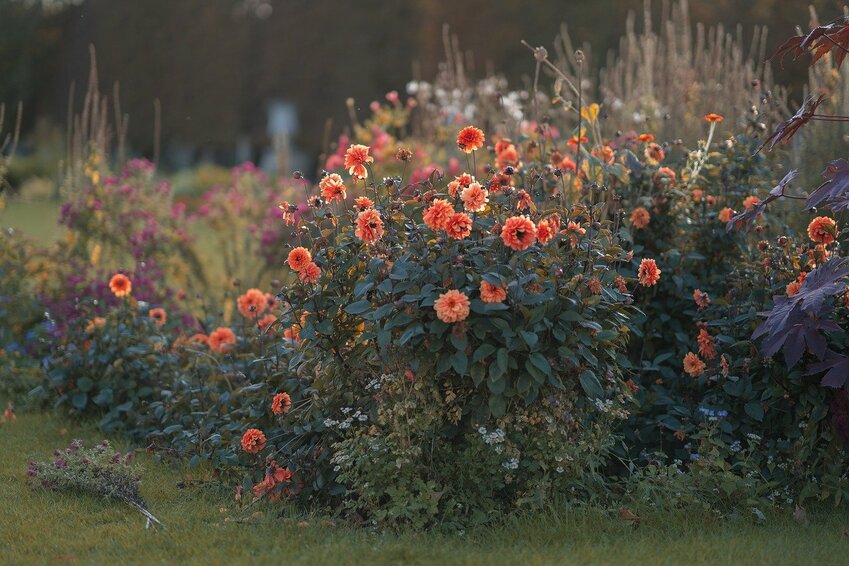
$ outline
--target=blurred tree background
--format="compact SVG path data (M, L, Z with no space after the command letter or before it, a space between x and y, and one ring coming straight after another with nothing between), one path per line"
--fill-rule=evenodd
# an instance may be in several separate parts
M390 90L402 91L415 72L423 79L432 78L443 56L442 27L445 22L459 38L461 47L474 55L477 76L492 68L519 86L534 69L533 59L520 40L548 47L565 22L575 43L589 45L594 53L603 54L617 46L629 11L642 11L643 0L537 0L533 2L468 0L462 3L438 0L340 2L329 0L0 0L0 100L8 106L24 101L24 136L37 131L37 124L66 124L70 83L75 82L79 107L89 68L88 45L96 46L101 88L110 93L113 82L120 81L122 111L130 116L128 141L134 152L149 156L153 153L154 99L162 101L162 142L166 157L182 154L184 163L211 160L227 165L238 158L237 140L252 158L271 143L267 129L269 104L276 100L292 105L300 125L292 142L308 156L319 153L328 117L335 132L346 124L345 98L353 97L361 108ZM825 20L842 13L842 2L831 0L714 0L690 2L691 21L743 27L745 37L756 24L768 25L770 52L798 26L807 28L811 3ZM797 101L807 74L802 64L777 71L777 80L790 86ZM653 12L658 21L670 2L652 0Z

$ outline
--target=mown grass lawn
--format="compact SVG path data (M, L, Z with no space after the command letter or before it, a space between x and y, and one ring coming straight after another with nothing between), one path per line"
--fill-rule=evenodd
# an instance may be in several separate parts
M824 511L809 514L810 525L799 525L788 515L770 516L764 526L745 521L723 521L687 514L644 518L639 526L631 526L615 515L564 510L517 519L496 527L459 534L383 533L334 525L320 518L278 519L276 507L254 507L247 513L238 513L231 494L194 488L180 489L176 483L188 477L180 468L141 456L145 471L142 492L152 512L164 522L165 530L144 530L144 518L133 510L98 498L30 489L25 481L28 460L49 458L54 447L64 446L75 436L92 443L103 438L94 428L74 426L49 414L27 414L0 428L0 564L61 563L261 563L358 564L385 563L538 564L567 563L648 564L720 563L725 564L846 564L849 542L843 532L849 521L843 513Z

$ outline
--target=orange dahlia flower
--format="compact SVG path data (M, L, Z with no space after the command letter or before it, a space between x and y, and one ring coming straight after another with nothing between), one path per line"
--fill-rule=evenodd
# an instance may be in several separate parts
M200 344L208 344L209 337L205 334L201 333L196 333L189 338L189 342Z
M109 283L109 287L116 297L121 298L130 295L132 288L132 284L130 279L125 274L117 273L112 276Z
M473 126L468 126L459 131L457 138L457 144L459 149L468 154L483 147L485 140L485 136L483 131Z
M723 116L715 113L710 113L704 116L705 121L710 122L717 122L715 123L721 122L724 118Z
M282 201L282 202L278 204L278 209L280 209L282 213L282 219L285 224L290 225L295 224L295 219L294 212L298 208L286 201Z
M644 229L649 225L650 221L650 213L646 208L642 207L637 207L632 213L630 217L631 222L635 228L640 229Z
M676 182L677 176L674 170L667 167L661 167L656 171L654 178L655 185L659 187L662 186L672 185Z
M448 184L447 189L449 194L452 198L456 198L461 190L470 186L471 184L476 182L475 177L467 173L463 173Z
M815 242L826 245L833 243L836 239L838 232L836 222L832 218L822 216L814 218L809 224L808 229L808 234L810 239Z
M374 209L370 208L360 212L357 218L356 223L355 235L366 244L372 244L381 238L383 234L383 222L378 211Z
M270 293L265 294L267 309L269 310L273 310L277 308L280 304L280 300L274 295Z
M703 356L706 360L711 360L715 358L717 354L713 338L707 331L705 328L701 328L697 340L699 347L699 354Z
M288 254L287 263L292 270L299 272L312 261L312 256L309 250L303 247L296 247Z
M653 142L649 142L644 152L645 157L652 163L657 163L661 161L665 158L665 152L659 144Z
M496 149L497 153L496 158L496 164L499 169L509 166L513 166L517 165L519 161L519 157L517 149L512 143L507 143L500 152Z
M293 342L299 342L299 330L297 326L293 326L284 330L284 339Z
M429 208L424 212L423 217L424 223L433 230L439 230L444 229L448 220L454 213L454 209L450 202L444 199L435 199Z
M728 207L724 207L719 213L717 217L719 221L725 223L729 222L734 214L734 210Z
M743 205L746 211L750 211L754 209L755 205L757 205L760 201L759 197L751 195L753 196L746 197L743 201Z
M520 251L529 248L534 242L536 238L536 227L528 216L523 215L509 218L506 220L501 232L501 236L503 241L506 246L514 250Z
M212 351L219 352L225 352L236 343L236 336L232 329L225 327L218 327L211 333L209 335L207 343Z
M373 201L369 198L365 196L355 198L355 206L361 211L363 211L372 208L374 205Z
M322 197L328 202L339 201L340 202L346 198L346 189L342 177L334 172L323 177L319 183Z
M639 141L646 142L650 142L654 141L655 137L653 134L645 133L644 134L640 134L638 137Z
M149 317L156 325L160 327L164 325L166 321L167 317L165 309L160 308L154 308L149 311Z
M264 449L267 441L265 434L260 429L251 428L246 431L241 440L241 446L244 452L251 454L256 454Z
M612 165L615 160L615 150L608 145L603 145L596 148L591 151L591 155L595 157L601 162L608 165Z
M274 394L271 407L273 414L278 415L287 413L291 407L291 398L289 394L285 392Z
M802 283L798 281L793 281L787 285L785 290L788 297L792 297L799 293Z
M311 262L305 266L298 274L300 282L305 282L311 284L315 284L318 280L321 274L321 269L315 262Z
M660 278L661 272L654 259L649 259L647 258L642 260L638 269L638 273L639 283L644 286L652 286L656 284Z
M819 263L822 263L828 260L828 259L832 254L832 252L826 249L826 244L818 244L812 249L808 250L807 254L809 258L809 265L814 266Z
M266 294L262 291L255 288L249 289L237 299L237 307L240 313L246 318L253 318L258 316L264 312L268 307L268 300Z
M506 300L507 292L503 285L495 285L485 281L481 281L480 288L480 292L481 300L485 303L500 303Z
M573 150L577 149L579 143L584 146L588 141L587 136L583 135L583 128L582 130L582 134L579 139L578 135L574 135L569 139L567 143Z
M346 152L344 159L344 166L348 171L350 175L356 179L365 179L369 176L365 165L374 162L374 158L369 155L370 147L365 145L357 144L352 144Z
M270 313L257 320L256 324L262 333L270 334L274 334L274 330L273 325L277 322L277 317L273 314Z
M627 282L623 276L617 276L614 280L614 284L619 292L624 294L628 292L627 286Z
M553 224L555 223L550 219L544 219L539 221L536 228L537 232L536 236L538 241L543 245L547 244L552 239L556 233L557 229Z
M533 201L531 195L523 189L518 191L517 196L517 200L516 207L518 211L521 211L529 209L533 206ZM533 211L537 210L534 207Z
M567 228L563 231L570 236L571 247L576 247L578 243L578 237L585 235L586 229L582 227L579 223L572 221L568 221Z
M86 327L86 334L92 334L95 330L105 327L106 319L102 317L95 317L89 321Z
M469 236L472 230L472 219L466 214L462 212L457 212L450 216L446 222L445 226L445 230L448 236L457 240L463 239Z
M693 352L688 352L684 358L683 362L684 370L686 373L692 377L698 377L704 373L706 366L704 362Z
M792 282L786 286L786 293L788 297L795 296L799 291L807 275L807 272L801 272L795 281Z
M465 210L472 212L480 212L484 210L489 200L489 192L476 182L472 182L469 186L463 189L461 193L460 198L464 205Z
M576 172L576 165L575 161L568 156L564 156L557 167L562 171L569 171Z
M470 312L470 302L468 297L460 291L454 290L449 290L438 297L434 304L434 308L439 319L446 323L454 323L462 321L466 319Z

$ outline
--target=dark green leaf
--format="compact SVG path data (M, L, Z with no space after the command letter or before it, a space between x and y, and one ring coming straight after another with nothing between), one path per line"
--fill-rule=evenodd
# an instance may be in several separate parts
M597 398L602 396L603 390L599 381L594 372L590 370L584 370L579 377L579 382L587 395L592 398Z
M364 299L350 304L343 309L346 313L355 315L360 314L370 309L371 305L370 301Z

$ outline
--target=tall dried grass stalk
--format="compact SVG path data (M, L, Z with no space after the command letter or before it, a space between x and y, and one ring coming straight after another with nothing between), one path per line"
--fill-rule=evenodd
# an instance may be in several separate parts
M113 87L112 107L114 122L109 119L109 96L100 93L95 47L89 46L90 68L87 89L83 98L82 110L78 113L74 112L76 84L72 83L69 90L66 159L64 165L65 187L75 186L73 182L67 182L82 174L87 160L95 152L105 159L112 157L117 161L116 165L121 166L126 157L126 139L129 117L121 112L120 97L120 85L116 82ZM113 139L117 139L117 153L113 155L112 150Z
M748 49L744 48L743 31L739 25L733 34L720 25L707 28L702 23L691 25L688 1L663 2L661 23L658 32L654 28L650 0L644 0L641 31L637 30L636 15L632 12L628 15L625 34L620 40L618 51L609 52L596 78L585 77L580 86L586 98L603 103L608 129L650 131L660 139L671 140L696 135L704 129L702 118L706 113L716 112L730 118L740 118L752 113L752 106L759 106L765 93L771 88L771 106L777 115L783 115L787 110L785 89L774 86L771 67L766 61L767 27L755 26ZM555 44L556 64L570 78L577 79L576 53L567 27L564 23ZM586 57L590 56L589 45L581 47Z

